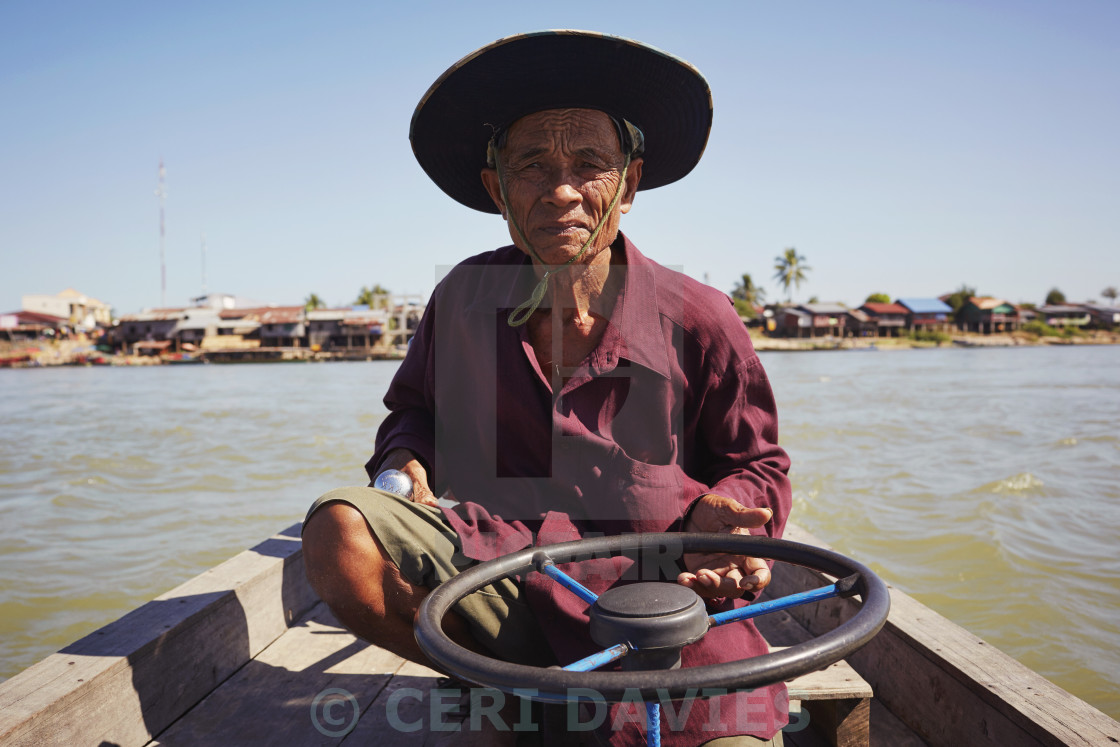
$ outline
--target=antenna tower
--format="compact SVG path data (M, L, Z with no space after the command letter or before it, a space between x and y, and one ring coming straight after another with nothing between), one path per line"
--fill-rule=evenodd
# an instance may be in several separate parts
M165 252L165 202L166 192L164 183L165 177L165 168L161 157L159 167L159 177L158 186L155 194L159 197L160 207L160 244L161 284L161 307L166 309L166 275Z
M206 262L206 236L204 232L201 233L201 253L202 275L202 296L206 297L207 293Z

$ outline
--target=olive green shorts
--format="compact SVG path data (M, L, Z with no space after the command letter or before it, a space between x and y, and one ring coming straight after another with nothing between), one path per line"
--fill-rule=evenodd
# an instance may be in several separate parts
M479 562L462 555L458 536L437 508L413 502L393 494L369 487L351 487L332 490L313 503L304 522L320 507L329 503L342 502L352 506L360 512L405 579L411 584L432 589ZM456 611L466 619L475 638L498 657L509 661L540 666L556 665L547 641L525 601L523 588L514 579L504 578L466 597L456 605ZM746 747L783 744L780 731L772 741L745 736L719 738L705 743L705 747Z
M303 523L320 507L329 503L342 502L352 506L360 512L406 581L414 585L433 589L478 562L462 554L458 536L438 508L414 502L396 495L370 487L347 487L330 491L313 503ZM475 638L496 656L505 660L541 666L556 664L548 644L524 598L524 591L515 579L503 578L469 595L456 604L455 609L468 623Z

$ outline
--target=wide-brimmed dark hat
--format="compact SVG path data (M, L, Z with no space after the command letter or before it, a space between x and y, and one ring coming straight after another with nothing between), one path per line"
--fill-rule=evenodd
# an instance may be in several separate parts
M712 121L712 103L709 85L697 69L685 61L653 47L628 39L588 31L554 30L505 37L464 57L439 77L419 102L412 118L410 136L414 153L422 168L441 189L460 203L484 212L498 213L479 176L486 164L487 144L495 132L528 114L548 109L583 108L602 110L618 120L627 119L643 131L645 138L644 166L639 189L657 188L682 178L694 168L704 151Z

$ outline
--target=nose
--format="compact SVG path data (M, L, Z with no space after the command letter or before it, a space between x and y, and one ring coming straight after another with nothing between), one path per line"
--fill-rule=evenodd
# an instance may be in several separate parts
M582 195L576 186L574 175L566 169L554 172L552 181L548 186L543 199L546 203L562 207L567 207L582 200Z

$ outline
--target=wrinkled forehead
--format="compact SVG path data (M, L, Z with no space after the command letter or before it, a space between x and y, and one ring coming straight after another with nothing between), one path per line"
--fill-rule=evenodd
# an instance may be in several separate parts
M523 116L512 123L505 131L500 147L558 147L562 149L592 147L620 155L622 151L621 136L618 123L603 111L592 109L565 108L539 111Z

